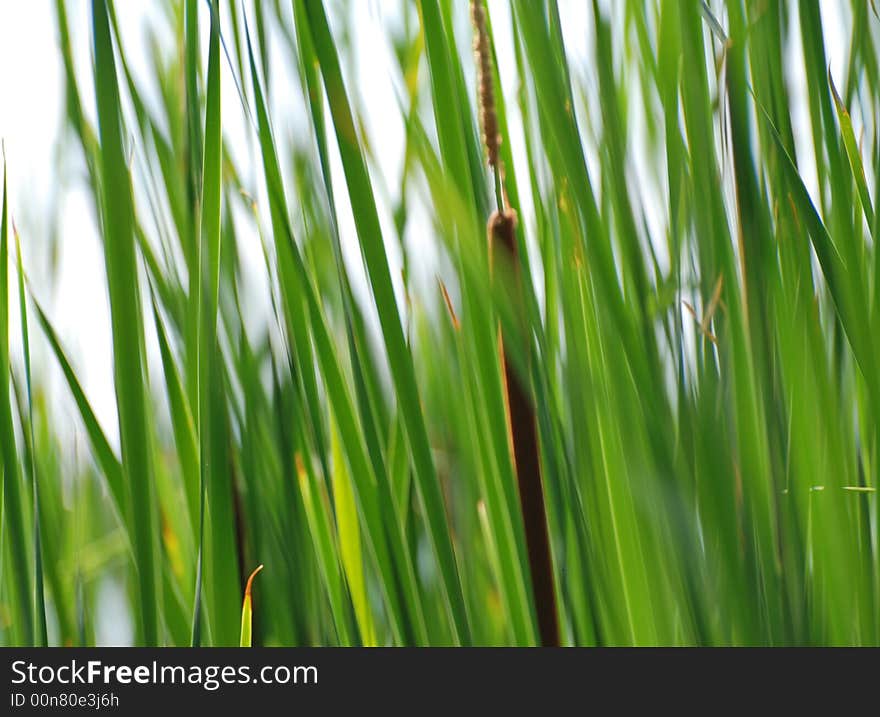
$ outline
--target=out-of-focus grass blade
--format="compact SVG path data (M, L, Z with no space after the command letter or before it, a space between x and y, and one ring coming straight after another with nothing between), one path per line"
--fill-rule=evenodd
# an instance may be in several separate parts
M253 85L258 112L258 129L267 189L269 194L271 223L276 234L278 270L285 313L286 327L291 337L291 348L297 371L295 376L307 412L308 426L315 447L326 473L324 429L314 366L312 342L308 334L308 323L303 320L302 301L302 289L297 287L305 278L305 273L300 273L298 266L301 260L293 243L292 231L290 243L278 240L289 221L287 200L282 181L279 163L271 133L264 90L259 84L253 47L250 36L249 25L245 21L245 33Z
M459 98L454 88L455 79L451 68L452 60L448 57L449 46L442 31L443 25L440 7L437 0L420 0L419 4L425 30L425 47L431 72L432 90L437 106L441 101L448 111L437 115L437 127L442 156L449 167L452 179L455 183L466 208L471 212L474 205L474 191L467 150L467 145L458 104ZM471 216L472 226L476 227L476 213Z
M187 392L198 438L200 432L199 380L200 376L200 326L203 314L201 292L202 286L200 225L204 161L203 157L204 145L199 86L201 62L199 35L199 0L185 0L183 11L183 50L185 146L185 185L188 202L187 224L183 226L183 240L188 272L188 311L185 320L186 349L185 354ZM201 577L197 581L195 609L199 606ZM194 624L194 631L199 628Z
M27 398L27 438L30 448L30 458L29 463L32 492L34 568L34 587L35 645L39 647L47 646L47 630L43 572L43 553L40 526L40 507L36 460L36 454L34 448L34 428L33 393L31 369L31 360L25 282L19 233L13 223L13 228L16 244L16 253L20 317Z
M41 307L34 299L37 318L58 362L81 416L98 465L105 477L115 505L122 519L126 520L127 490L121 465L105 435L70 363L51 323Z
M828 65L824 35L824 26L819 4L810 0L798 0L798 15L802 41L808 103L813 137L817 173L821 186L827 186L829 191L822 191L819 202L833 237L838 241L852 233L853 214L849 211L852 204L852 184L846 180L845 161L834 122L834 109L827 82ZM848 255L844 251L843 256L848 260ZM830 196L830 207L827 201Z
M336 546L333 539L329 509L329 500L324 485L318 483L311 468L306 466L301 455L297 453L295 462L299 488L301 492L307 520L318 558L318 562L327 591L338 638L342 644L352 644L353 638L345 603L345 593Z
M93 129L84 116L76 75L76 66L74 62L69 27L67 8L67 0L55 0L56 10L56 15L59 25L59 44L64 66L67 117L79 138L83 148L90 175L94 175L95 170L94 161L94 151L97 141Z
M395 298L372 187L365 163L343 81L338 57L322 2L308 2L306 6L312 37L324 80L362 251L379 317L390 366L406 428L420 496L424 505L430 540L438 562L452 627L456 640L466 644L470 642L470 633L463 594L445 511L419 400L411 356L407 347Z
M828 80L834 101L844 145L850 165L857 192L869 229L873 232L875 227L874 212L863 164L853 128L851 117L839 94L829 70Z
M184 492L186 496L190 523L195 531L199 517L199 462L196 433L185 391L171 348L166 330L154 298L152 302L153 314L161 356L175 442L184 482Z
M3 481L3 535L7 536L12 557L12 582L15 587L14 597L16 609L17 627L14 633L21 644L29 646L33 644L35 636L33 611L29 593L30 575L28 555L28 540L23 517L26 513L21 487L20 467L13 424L12 400L10 391L11 371L9 348L9 295L8 266L9 259L8 196L5 159L4 155L2 213L0 217L0 443L2 447Z
M360 527L358 523L356 503L335 422L331 421L330 431L332 464L331 472L333 500L335 511L340 559L345 573L363 646L376 646L376 634L367 589L361 545Z
M378 479L386 472L379 440L379 433L382 429L381 420L377 412L381 404L375 398L375 392L369 390L377 384L375 367L369 360L371 354L365 334L363 316L354 298L349 278L344 263L336 218L336 200L330 169L327 125L325 120L324 99L320 78L320 71L305 13L301 0L295 0L295 19L301 70L314 130L322 177L327 198L329 227L339 286L345 311L346 337L348 341L350 364L355 386L355 395L368 452Z
M240 647L252 647L252 589L255 576L265 567L261 564L249 575L246 585L241 612L240 638L239 643Z
M337 421L356 490L361 515L366 527L365 533L382 577L380 584L388 605L389 617L395 639L401 642L422 644L428 639L412 567L407 557L399 524L382 520L385 497L377 483L383 478L375 475L327 324L290 227L277 155L250 42L248 28L245 24L265 179L269 196L271 218L279 257L279 277L284 291L290 292L286 301L296 309L295 299L303 301L308 313L317 360L321 368L330 407ZM295 330L306 319L298 313L286 317Z
M784 160L783 167L793 191L793 198L800 220L804 222L816 253L842 326L873 395L880 401L880 386L872 358L874 353L870 337L866 332L870 322L858 322L853 314L853 303L850 298L850 292L859 289L860 279L852 274L853 269L845 265L837 248L815 207L791 157L787 152L775 127L771 127L773 136ZM857 312L867 311L867 303L861 303L854 308ZM770 121L765 111L765 117Z

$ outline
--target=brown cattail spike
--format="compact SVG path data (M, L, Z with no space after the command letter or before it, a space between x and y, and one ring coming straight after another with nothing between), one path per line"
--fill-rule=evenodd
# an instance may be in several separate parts
M500 356L502 364L512 455L517 476L518 490L537 616L540 641L543 646L560 646L560 639L550 543L540 461L540 452L535 411L531 391L513 367L503 332L499 332ZM517 271L516 212L509 207L503 211L495 211L489 219L488 228L491 256L506 256L514 270L514 294L515 310L521 323L525 321L522 299L521 279Z
M471 0L471 15L475 32L474 47L477 63L478 91L482 137L487 156L488 163L494 170L499 168L499 152L500 138L495 103L491 53L484 6L482 0Z

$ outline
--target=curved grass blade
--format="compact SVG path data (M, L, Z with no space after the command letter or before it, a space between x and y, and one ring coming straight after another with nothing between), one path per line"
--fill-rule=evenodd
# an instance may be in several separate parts
M258 573L264 569L262 563L249 575L246 585L241 613L241 621L239 647L252 647L252 594L253 580Z

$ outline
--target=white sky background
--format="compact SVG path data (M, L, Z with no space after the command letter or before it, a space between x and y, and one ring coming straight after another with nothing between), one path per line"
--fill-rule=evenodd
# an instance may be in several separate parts
M0 137L5 141L9 178L10 209L22 234L26 269L40 299L57 328L95 410L111 441L116 437L109 313L102 252L90 198L84 190L84 167L72 160L79 152L58 152L59 131L64 120L63 72L53 0L0 0ZM356 17L356 63L360 96L370 98L365 120L388 187L396 191L403 149L404 133L392 78L397 76L384 28L399 5L375 0L354 0L348 5ZM559 0L567 48L589 92L596 85L588 70L592 32L589 3L584 0ZM145 23L154 23L160 5L154 0L120 0L115 4L134 75L141 74L147 55ZM78 78L87 114L94 118L91 79L90 3L86 0L68 0L74 56L82 71ZM841 81L845 65L846 37L840 10L849 4L843 0L821 0L827 53L834 77ZM508 0L489 0L495 19L499 58L510 112L515 108L516 81L508 19ZM303 118L298 92L284 92L284 72L273 73L275 105L272 109L276 138L281 142ZM235 147L247 148L249 129L242 116L239 100L224 59L224 132ZM45 349L38 326L32 327L36 381L48 379L52 395L67 394L56 365ZM362 267L348 208L342 204L340 227L348 265L356 275ZM802 156L811 153L804 90L793 82L792 95L804 131L796 133ZM48 286L49 236L54 227L58 229L58 282ZM511 117L515 163L524 163L519 117ZM63 400L54 403L62 413L59 424L79 424L71 402ZM398 277L400 261L395 241L388 241L393 276ZM256 243L251 241L252 255L244 260L260 273L263 269ZM437 255L429 252L421 269L429 277ZM18 347L15 297L12 312L13 347ZM808 186L816 186L810 162L803 163ZM379 208L385 228L390 224L390 209L385 203ZM649 219L660 221L663 213L648 206ZM289 66L289 58L280 57L272 68ZM257 168L240 161L253 176ZM337 197L342 200L347 196L341 185ZM614 0L599 4L614 8ZM338 170L334 181L343 181Z

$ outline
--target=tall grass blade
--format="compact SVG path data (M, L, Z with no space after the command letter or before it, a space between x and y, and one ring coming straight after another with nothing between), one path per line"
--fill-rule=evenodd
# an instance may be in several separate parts
M134 234L134 208L122 137L122 116L113 45L111 39L107 0L94 0L92 4L95 62L95 87L99 120L102 227L111 312L115 381L122 452L122 465L129 488L130 502L126 510L131 519L139 596L138 635L143 644L152 646L160 643L160 604L157 581L158 571L155 496L152 481L146 379L143 363L143 327Z
M35 637L33 606L29 588L31 582L28 556L29 546L24 519L26 514L24 498L22 494L20 468L13 424L12 400L10 390L12 376L9 347L9 243L8 194L5 157L4 153L3 188L2 207L0 211L0 442L3 458L3 535L7 538L12 560L12 583L15 591L14 600L16 619L15 639L22 645L33 645Z

